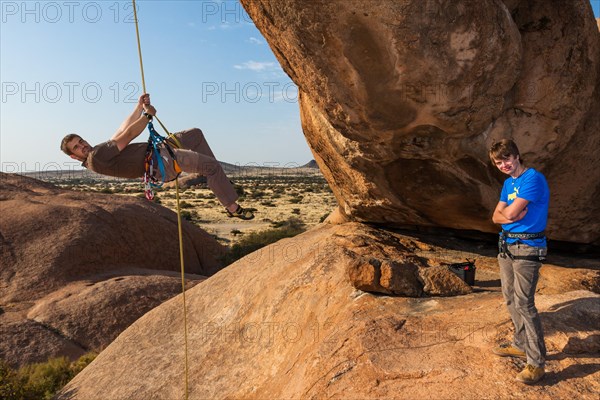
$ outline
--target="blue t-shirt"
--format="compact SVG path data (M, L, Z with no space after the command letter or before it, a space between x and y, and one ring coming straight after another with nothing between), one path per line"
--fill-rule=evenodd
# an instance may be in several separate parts
M548 185L544 175L532 168L529 168L517 178L509 177L504 183L500 198L501 201L511 205L517 197L530 201L527 206L528 211L523 219L509 224L501 224L504 231L516 233L534 233L543 232L546 228L550 195ZM546 238L529 240L519 239L505 239L509 243L514 243L520 241L528 245L538 247L546 247Z

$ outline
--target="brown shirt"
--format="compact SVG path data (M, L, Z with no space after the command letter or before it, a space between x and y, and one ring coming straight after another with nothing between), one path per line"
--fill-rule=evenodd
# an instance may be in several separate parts
M100 144L93 147L88 156L82 165L87 168L95 172L105 175L117 177L134 179L142 177L145 172L144 158L146 153L147 143L132 143L128 145L120 152L115 141L111 140Z

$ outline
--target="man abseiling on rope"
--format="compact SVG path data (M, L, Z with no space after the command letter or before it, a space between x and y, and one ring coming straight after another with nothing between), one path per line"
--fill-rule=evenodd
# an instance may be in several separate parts
M509 176L504 183L500 198L492 217L493 222L502 226L500 235L498 260L499 264L502 292L515 329L512 343L493 348L495 355L525 358L527 363L524 369L515 377L518 381L528 384L533 384L544 377L546 352L542 327L534 299L540 268L547 252L545 232L547 222L550 192L544 175L532 168L525 167L516 144L511 140L505 139L491 146L489 153L490 160L502 172Z
M150 103L150 94L143 94L139 99L132 113L128 116L110 139L93 147L79 135L75 134L66 135L61 142L61 150L75 160L81 161L83 166L95 172L105 175L130 179L141 178L146 171L145 160L148 142L130 143L144 131L150 119L156 114L156 110ZM221 165L216 159L201 130L197 128L193 128L172 135L181 143L181 148L172 148L173 152L181 170L191 173L197 173L207 177L208 185L225 208L228 216L248 220L254 217L251 211L243 208L237 203L238 195L232 184L225 174ZM171 156L163 144L159 145L160 157L164 160L165 174L161 178L169 182L177 177ZM161 175L160 171L156 169L155 174Z

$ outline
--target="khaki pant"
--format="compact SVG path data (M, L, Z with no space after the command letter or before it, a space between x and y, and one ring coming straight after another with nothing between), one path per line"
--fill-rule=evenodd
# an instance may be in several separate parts
M201 130L197 128L193 128L180 132L173 134L180 142L183 148L179 149L173 148L177 160L182 170L189 173L196 173L207 177L207 183L209 187L223 206L227 207L232 204L238 199L238 195L230 181L225 174L221 165L216 159ZM161 156L165 162L165 181L169 181L175 179L176 175L171 158L167 150L161 147ZM158 172L158 179L160 179L160 172Z
M534 298L541 265L540 261L521 260L517 259L513 260L507 255L499 254L498 258L500 269L502 292L510 315L515 328L513 346L524 351L527 357L527 363L539 367L544 367L545 363L546 350L541 322L535 304ZM509 251L514 256L538 256L539 248L526 245L520 243L507 246Z

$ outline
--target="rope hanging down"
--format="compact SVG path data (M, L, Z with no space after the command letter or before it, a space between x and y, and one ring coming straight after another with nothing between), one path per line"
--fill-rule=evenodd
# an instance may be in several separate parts
M163 181L164 183L164 166L161 159L158 145L161 144L167 149L174 161L174 168L178 175L181 171L174 156L174 154L167 141L171 140L176 147L181 147L176 137L169 133L158 117L154 116L166 133L166 138L159 135L155 130L151 121L149 121L148 126L150 133L148 144L149 148L145 162L147 163L147 172L154 172L153 162L156 159ZM184 352L185 356L184 371L185 399L188 400L188 356L187 315L185 291L185 275L182 233L182 225L180 205L180 192L179 188L178 177L176 177L176 198L179 244L179 249L181 273L182 296L183 308L184 334ZM143 92L147 94L144 74L143 63L139 30L136 5L135 0L132 0L140 65L142 82ZM145 183L151 186L157 184L151 181L153 175L145 174L144 179ZM148 153L150 153L150 159L148 159ZM151 194L151 187L145 189L150 189Z

